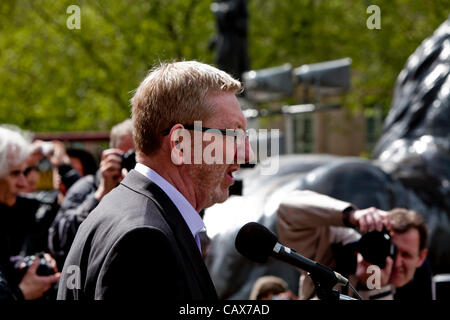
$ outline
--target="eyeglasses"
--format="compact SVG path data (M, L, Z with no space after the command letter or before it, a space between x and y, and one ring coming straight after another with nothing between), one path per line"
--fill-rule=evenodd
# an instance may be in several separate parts
M238 137L242 137L248 138L249 136L248 130L238 129L221 129L204 127L200 127L192 125L187 124L183 124L183 127L188 130L198 130L204 132L208 132L206 131L212 130L216 131L225 136L231 136L235 137L235 141ZM163 131L163 135L165 136L169 134L172 127L169 128Z

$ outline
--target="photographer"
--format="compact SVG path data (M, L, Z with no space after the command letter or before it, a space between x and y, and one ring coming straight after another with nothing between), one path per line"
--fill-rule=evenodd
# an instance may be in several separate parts
M73 185L67 193L63 201L56 217L52 225L49 230L48 244L50 251L57 261L58 267L62 268L66 256L69 250L79 226L86 218L89 214L98 204L103 197L119 184L126 174L126 170L123 170L123 159L128 159L127 162L131 163L135 162L134 153L128 151L134 149L133 130L131 119L128 119L112 127L110 134L110 149L104 150L101 158L100 167L95 175L91 174L82 178Z
M25 256L43 251L48 252L48 231L56 216L65 193L75 182L85 175L95 173L97 168L96 160L88 151L72 148L65 148L63 143L59 141L46 142L36 139L30 146L30 152L26 160L26 166L24 173L27 182L21 189L15 205L15 214L10 216L9 231L12 241L13 254ZM39 181L39 163L43 161L47 161L52 164L53 190L37 190L37 185Z
M22 191L27 193L36 191L36 186L37 182L32 174L38 170L38 163L47 158L50 163L52 168L53 188L60 192L58 201L60 204L64 196L74 183L75 184L81 177L95 173L97 169L97 164L95 159L91 153L83 149L71 148L66 149L63 142L55 140L50 142L46 142L41 140L35 140L31 146L31 152L27 160L26 177L28 181L28 187Z
M414 277L417 269L421 266L427 255L426 243L427 233L423 220L418 213L404 209L395 209L388 212L374 208L360 210L352 204L310 191L294 191L284 198L277 211L277 231L281 242L307 257L344 274L358 290L364 299L391 299L398 298L397 293L404 287L410 284ZM361 246L361 234L356 232L357 227L363 235L364 239L368 239L365 234L377 235L373 231L383 232L384 227L388 231L385 237L390 238L397 251L393 256L380 257L383 259L378 275L372 272L377 268L367 268L373 264L366 261L368 254L363 255L359 251L363 252L362 247L367 246L367 241ZM299 295L300 299L313 299L315 295L315 288L311 278L301 273ZM426 291L431 288L425 283L417 284L418 290ZM377 251L382 246L374 243L374 250L370 250L371 256L376 255ZM418 292L417 297L428 297L427 292ZM348 254L349 248L358 248L359 252L354 251ZM373 287L373 275L378 278Z
M42 297L59 279L60 275L57 271L55 262L48 254L42 259L30 259L25 272L23 264L16 268L11 261L13 254L15 242L10 231L18 226L11 225L11 216L20 213L16 204L19 193L27 185L27 181L24 175L26 165L26 161L29 151L29 144L20 133L5 127L0 127L0 231L0 300L33 300ZM41 265L44 265L51 269L53 274L42 276L38 271Z

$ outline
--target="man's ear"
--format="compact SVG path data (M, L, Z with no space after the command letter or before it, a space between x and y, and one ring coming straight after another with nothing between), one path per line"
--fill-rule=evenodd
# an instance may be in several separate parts
M176 124L171 130L169 134L169 141L171 156L172 163L177 166L190 163L190 136L189 131L184 129L184 127L180 124Z
M419 255L419 263L417 267L420 267L423 263L425 259L426 258L428 253L428 249L426 247L424 250L423 248Z

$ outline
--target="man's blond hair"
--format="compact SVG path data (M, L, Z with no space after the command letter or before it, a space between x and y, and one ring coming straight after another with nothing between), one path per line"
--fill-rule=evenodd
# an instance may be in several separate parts
M134 128L134 135L136 150L148 155L152 154L160 148L163 135L163 131L178 123L185 124L192 124L196 120L206 121L213 115L213 108L208 103L206 98L210 94L216 92L230 92L235 93L241 90L241 83L233 78L228 74L212 66L194 61L181 61L183 62L163 63L152 69L138 87L132 100L132 117Z

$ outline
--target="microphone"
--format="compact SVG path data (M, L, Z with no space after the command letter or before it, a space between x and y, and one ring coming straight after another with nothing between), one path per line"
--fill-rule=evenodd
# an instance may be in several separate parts
M238 252L249 259L256 262L261 263L266 262L269 256L309 272L311 276L319 280L326 281L331 287L338 283L348 285L349 281L344 277L338 273L323 265L307 258L297 253L293 250L280 244L275 234L262 225L255 222L250 222L243 226L238 233L235 240L235 246Z

